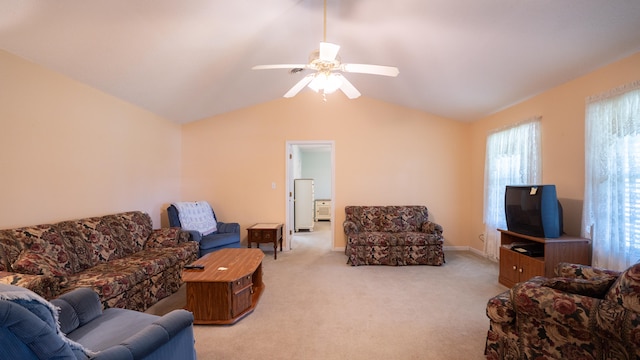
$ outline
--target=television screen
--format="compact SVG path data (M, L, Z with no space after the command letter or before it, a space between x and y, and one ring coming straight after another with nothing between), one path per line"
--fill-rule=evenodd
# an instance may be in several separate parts
M562 235L562 210L557 198L555 185L527 185L525 186L507 186L505 192L505 213L508 230L522 234L536 237L551 238L556 238Z

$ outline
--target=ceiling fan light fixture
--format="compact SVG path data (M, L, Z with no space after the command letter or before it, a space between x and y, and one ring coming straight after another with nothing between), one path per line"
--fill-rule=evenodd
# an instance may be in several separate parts
M312 81L307 86L316 92L321 92L321 89L324 94L330 94L341 88L342 84L341 77L337 76L338 75L332 73L318 72L314 77Z
M341 72L349 72L388 76L393 77L397 76L399 72L396 67L366 64L346 64L342 63L338 55L340 46L336 44L326 42L326 14L327 0L324 0L323 29L323 40L320 44L319 48L311 53L307 64L290 64L258 65L253 67L254 70L269 69L289 69L290 73L294 74L306 70L313 70L317 73L307 75L293 86L289 91L285 93L284 98L292 98L307 86L316 92L321 92L326 102L326 94L331 94L339 89L350 99L358 98L361 94Z

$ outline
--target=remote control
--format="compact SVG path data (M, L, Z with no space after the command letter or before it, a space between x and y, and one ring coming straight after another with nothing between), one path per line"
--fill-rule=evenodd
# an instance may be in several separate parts
M190 264L192 265L185 265L184 268L187 269L198 270L202 270L204 269L204 265Z

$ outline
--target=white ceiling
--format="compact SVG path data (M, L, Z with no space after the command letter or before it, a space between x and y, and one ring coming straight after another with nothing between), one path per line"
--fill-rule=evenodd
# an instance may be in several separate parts
M318 47L323 35L323 0L0 0L0 48L68 76L179 123L193 121L279 98L304 75L280 70L251 71L252 65L280 63L306 63L309 53ZM398 78L348 73L347 78L366 96L462 121L472 121L617 60L640 51L640 0L395 0L391 1L327 0L327 41L341 45L340 56L345 63L366 63L397 66L400 70Z

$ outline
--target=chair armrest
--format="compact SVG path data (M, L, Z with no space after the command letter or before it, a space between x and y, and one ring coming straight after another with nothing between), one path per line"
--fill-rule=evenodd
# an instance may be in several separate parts
M620 272L612 270L608 270L597 268L587 265L569 263L561 262L556 265L555 272L558 277L570 278L574 278L589 279L599 277L606 275L612 276L617 278L620 274Z
M440 225L436 223L429 221L425 221L425 222L421 224L420 231L422 232L436 234L434 235L442 236L443 232L443 227Z
M0 354L6 354L7 358L34 359L46 359L50 358L63 359L76 359L73 351L65 342L62 337L58 335L54 329L33 313L25 308L17 304L10 301L0 300L0 336Z
M171 312L163 316L134 335L123 341L121 344L113 346L102 351L92 358L96 360L120 360L129 359L133 360L145 358L175 338L179 334L184 331L190 331L190 346L193 347L193 335L192 331L193 319L193 313L180 309Z
M237 223L227 223L218 221L217 224L217 231L220 233L240 233L240 225Z
M343 227L345 234L356 233L360 232L356 224L352 221L351 221L348 220L343 222Z

